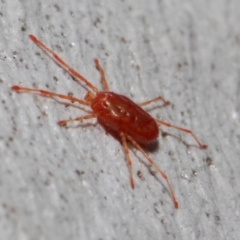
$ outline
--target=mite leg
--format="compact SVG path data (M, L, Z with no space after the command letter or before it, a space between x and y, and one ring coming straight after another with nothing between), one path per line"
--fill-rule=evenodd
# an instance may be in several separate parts
M55 61L68 71L70 74L78 80L82 81L90 88L97 93L98 91L99 90L90 83L90 82L77 72L73 69L66 63L55 53L39 40L33 35L29 35L29 38L36 44L51 56L55 59Z
M207 147L208 146L201 143L200 142L196 136L191 130L179 127L171 124L167 122L162 121L157 119L155 119L157 123L161 124L168 127L174 128L180 131L182 131L186 133L191 134L194 139L195 139L198 144L200 149L206 149Z
M175 196L173 189L169 181L167 176L156 164L146 153L141 147L131 136L127 135L126 136L127 138L133 145L134 146L144 155L151 165L155 168L157 172L161 174L161 175L165 180L166 181L169 188L173 203L175 208L178 208L178 203Z
M130 158L129 151L126 141L126 135L122 132L121 131L120 135L123 147L123 148L126 158L129 170L130 176L130 184L133 189L135 186L133 177L132 162Z
M89 119L94 118L98 117L97 116L96 114L90 114L85 116L72 119L64 120L59 121L58 124L61 126L65 126L67 123L75 121L80 121Z
M97 60L99 59L94 59L95 64L97 69L99 72L101 76L102 86L103 84L104 91L109 91L109 89L108 84L106 80L104 71L100 65L99 61Z
M45 97L53 98L56 97L67 100L74 102L78 102L78 103L83 105L90 106L89 103L88 103L84 101L70 96L59 94L53 92L45 91L45 90L29 88L18 86L17 87L16 85L11 87L12 90L18 92L30 92L40 94Z
M159 101L159 100L163 101L165 106L166 106L170 104L170 102L164 99L160 96L157 97L151 100L143 102L143 103L139 104L139 106L143 107L141 106L145 106L153 102Z

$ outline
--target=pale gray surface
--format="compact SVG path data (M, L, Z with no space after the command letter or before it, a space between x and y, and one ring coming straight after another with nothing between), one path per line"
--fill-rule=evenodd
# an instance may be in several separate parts
M36 1L0 1L0 85L1 89L0 110L1 133L0 131L0 239L20 240L105 239L240 239L239 199L240 195L240 133L239 122L240 100L240 1L215 0L211 1L170 0L156 1L115 1L111 0L99 1L49 1L43 4ZM208 150L202 151L195 147L187 148L184 143L173 137L159 138L160 147L149 153L159 166L167 172L179 201L179 210L174 209L164 181L159 175L158 180L152 176L144 164L138 160L143 159L140 154L132 154L136 184L136 189L132 191L129 185L129 175L121 145L99 125L65 129L56 124L57 120L84 115L84 111L77 108L67 108L53 100L26 94L16 94L9 89L13 84L46 89L83 98L86 91L27 38L30 33L35 34L94 84L100 88L99 75L93 64L93 58L98 57L105 69L111 90L124 94L139 102L161 95L172 102L174 107L156 108L150 112L155 116L178 125L191 128L203 142L209 145ZM176 131L164 128L169 133L181 138L188 143L194 143L190 137ZM137 170L144 174L144 182L137 177ZM209 157L214 162L209 167L206 161Z

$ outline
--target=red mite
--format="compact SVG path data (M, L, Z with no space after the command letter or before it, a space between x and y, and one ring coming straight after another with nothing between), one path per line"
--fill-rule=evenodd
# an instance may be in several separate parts
M58 121L59 126L65 126L68 122L87 120L85 119L97 118L100 124L101 124L107 129L116 133L120 138L126 158L130 174L130 184L133 189L135 185L133 177L132 162L129 154L129 150L127 145L127 141L131 142L133 146L137 148L146 158L149 162L165 180L169 188L172 200L175 208L178 208L178 204L172 187L167 176L146 153L143 149L140 144L147 144L154 141L158 138L159 132L158 125L163 125L167 127L171 127L192 135L192 136L196 141L200 149L206 149L207 145L201 144L196 136L190 130L176 126L166 122L153 118L145 111L141 107L160 100L163 101L164 105L168 105L171 103L165 100L160 96L148 101L138 104L135 103L127 97L109 91L108 83L107 83L104 72L96 58L94 61L97 69L100 73L104 91L100 91L81 75L69 66L56 54L33 35L29 35L30 39L52 57L59 64L71 74L76 79L85 83L88 88L93 91L88 91L83 100L78 99L70 96L55 93L43 90L17 86L12 86L11 89L17 92L30 92L40 94L45 97L55 98L55 97L67 100L91 107L93 113L91 114L73 119Z

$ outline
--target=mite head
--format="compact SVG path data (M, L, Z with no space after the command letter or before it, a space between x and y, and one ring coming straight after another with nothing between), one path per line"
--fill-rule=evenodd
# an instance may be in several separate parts
M84 98L84 99L88 104L89 102L90 107L91 106L96 96L94 96L94 94L92 92L88 91Z

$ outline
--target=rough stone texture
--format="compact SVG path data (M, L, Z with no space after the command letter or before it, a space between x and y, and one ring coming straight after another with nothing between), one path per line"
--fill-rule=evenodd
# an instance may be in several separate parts
M0 5L0 130L0 240L28 240L131 239L202 239L240 239L239 219L240 175L240 129L239 125L240 97L240 1L219 1L161 0L116 1L110 0L94 1L84 0L35 1L1 0ZM80 126L75 125L67 129L58 127L56 121L86 114L83 107L68 107L53 100L30 94L17 94L9 90L11 86L17 84L73 95L82 99L87 91L28 39L28 34L36 35L95 85L100 88L99 74L94 67L93 60L97 56L105 69L111 90L125 95L139 102L161 95L172 102L172 106L160 109L161 104L154 104L148 107L152 115L175 124L192 129L201 141L209 145L208 151L199 150L191 137L171 129L161 128L173 136L159 137L159 145L147 152L168 175L179 201L179 210L174 209L166 184L160 176L153 176L141 154L133 150L132 155L136 188L132 190L129 184L129 174L120 143L94 121L88 121ZM194 145L188 149L185 143Z

